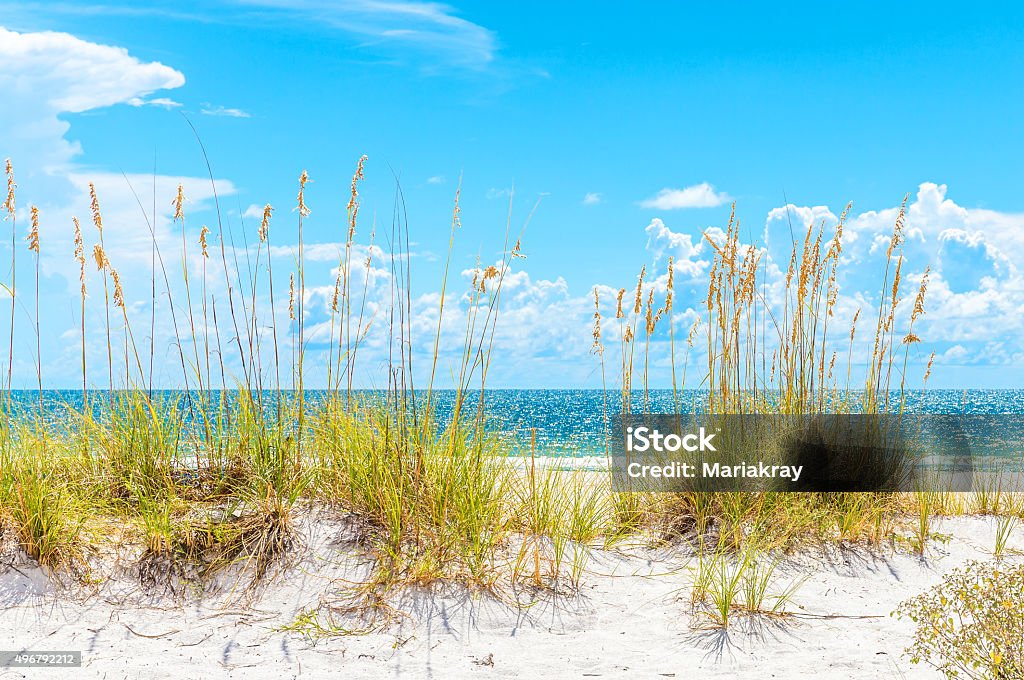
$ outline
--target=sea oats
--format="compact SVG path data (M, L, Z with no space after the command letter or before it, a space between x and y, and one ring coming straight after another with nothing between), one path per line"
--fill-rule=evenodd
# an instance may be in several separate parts
M74 258L79 263L80 273L81 295L86 296L86 265L83 241L80 224L78 218L73 216L72 220L74 228Z
M904 229L906 210L906 206L910 194L906 194L898 211L891 240L886 253L887 259L891 257L893 253L902 242L902 234Z
M28 249L38 255L39 253L39 211L37 207L33 205L30 209L30 231L27 238L28 245Z
M626 288L621 288L617 294L617 306L616 311L615 318L624 318L623 305L623 298L626 291Z
M338 303L339 299L341 284L341 271L339 267L339 272L336 279L331 300L331 307L332 313L336 313L339 311L339 307Z
M183 186L180 182L177 188L176 196L173 202L174 208L174 214L173 219L178 220L184 220L183 205L184 201Z
M692 325L688 334L687 341L688 346L692 347L695 338L698 330L700 326L700 318L698 317Z
M201 247L201 253L204 258L209 258L208 249L207 234L211 232L208 227L204 224L201 228L199 240L199 243Z
M653 298L654 292L652 287L649 292L646 302L645 325L647 334L650 335L654 330L653 303Z
M357 164L357 169L352 178L350 194L350 199L347 205L347 210L349 218L349 222L348 241L353 240L357 221L357 214L359 208L357 182L364 179L363 167L368 156L362 155Z
M893 308L897 305L898 299L898 294L901 281L901 272L903 260L903 256L897 257L897 264L892 289L891 303Z
M118 307L124 309L125 305L123 291L120 278L117 270L110 267L110 274L114 284L113 301L114 307Z
M300 186L297 198L297 209L301 217L308 216L311 212L305 202L304 197L304 192L306 184L310 181L307 171L303 170L300 176Z
M641 270L638 281L636 290L634 306L634 313L636 314L640 313L642 306L642 295L643 283L646 272L646 265L644 265Z
M104 270L110 265L104 250L100 244L95 244L93 250L93 255L98 271Z
M5 159L5 170L7 185L7 193L3 208L8 214L6 218L15 216L16 206L15 190L17 185L14 180L13 167L12 163L10 159Z
M97 194L94 184L90 181L89 185L90 201L90 206L93 222L98 231L102 234L103 229L102 214L101 212Z
M935 357L935 353L936 352L932 351L928 360L923 380L926 382L930 376L932 371L933 364Z
M916 296L911 316L911 324L921 315L925 313L924 302L930 271L930 266L927 266L921 278L918 292Z
M289 278L289 302L288 304L289 318L293 320L295 319L295 287L294 274L292 273Z
M461 228L461 222L460 215L461 211L460 202L461 184L456 190L452 218L452 231L454 231Z
M264 206L262 218L258 233L259 239L261 243L267 240L269 233L269 228L271 216L274 208L269 203Z

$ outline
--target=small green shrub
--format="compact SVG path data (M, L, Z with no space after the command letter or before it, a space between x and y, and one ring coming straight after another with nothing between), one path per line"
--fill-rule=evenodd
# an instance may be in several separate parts
M901 604L896 613L901 618L908 618L917 625L913 642L907 651L913 663L925 662L939 670L948 678L968 678L976 680L1016 680L1024 677L1024 564L1006 568L998 563L969 562L965 567L948 574L940 584L920 595Z

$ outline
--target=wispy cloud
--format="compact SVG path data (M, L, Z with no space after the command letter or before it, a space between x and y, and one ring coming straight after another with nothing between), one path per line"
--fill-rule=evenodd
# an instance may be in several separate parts
M600 193L592 192L588 192L582 200L582 204L586 206L590 206L600 204L603 200L603 195Z
M136 107L150 106L169 109L182 107L182 104L169 98L160 98L146 99L139 97L134 97L124 102L131 106Z
M426 183L433 185L439 185L445 183L445 178L439 175L435 175L428 178Z
M680 189L664 188L654 197L641 201L641 207L665 210L692 208L717 207L732 199L726 192L717 192L711 184L704 182L699 184Z
M340 30L366 39L370 45L414 50L429 53L448 63L472 69L482 69L493 61L497 47L496 37L491 30L456 15L454 8L442 3L410 0L234 0L237 4L307 20L315 20L318 25Z
M249 118L252 116L247 112L237 108L230 108L219 105L215 105L204 103L201 107L200 114L211 116L242 118Z

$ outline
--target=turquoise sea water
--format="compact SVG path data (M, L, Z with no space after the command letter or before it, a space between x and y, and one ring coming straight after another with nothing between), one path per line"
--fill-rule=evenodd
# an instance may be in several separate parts
M560 389L556 390L491 390L484 395L489 427L511 436L518 441L524 452L528 451L531 431L535 428L539 455L600 455L604 453L605 415L621 412L621 394L613 391ZM929 390L908 392L906 412L913 414L959 414L970 415L1003 414L1010 416L999 420L1002 426L1009 424L1011 431L1002 433L1015 439L1024 429L1024 390ZM691 390L681 391L675 399L671 390L652 390L645 395L640 391L633 393L632 408L634 412L675 413L677 401L681 413L698 412L705 393ZM43 408L46 418L59 426L73 427L73 422L67 418L68 408L80 410L83 402L82 392L73 390L52 390L43 392ZM176 408L181 419L187 422L190 417L183 391L154 391L154 395L169 408ZM38 391L14 391L15 410L28 415L37 413L39 402ZM449 421L455 394L451 391L439 390L434 393L435 412L442 423ZM101 417L109 395L103 391L90 392L90 402L97 417ZM306 392L306 400L312 407L325 396L323 392L311 390ZM479 402L479 393L469 393L466 402L475 407ZM272 413L274 395L267 392L265 406ZM360 392L362 398L374 398L374 392Z

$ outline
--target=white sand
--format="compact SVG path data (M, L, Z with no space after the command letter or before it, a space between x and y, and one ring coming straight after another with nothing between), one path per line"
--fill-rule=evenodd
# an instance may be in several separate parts
M595 551L575 597L547 598L524 610L451 587L448 593L409 591L391 604L402 614L386 631L312 641L280 628L344 587L344 580L365 576L367 565L344 540L344 525L336 520L309 517L303 520L306 548L302 564L277 576L252 601L224 592L184 603L143 593L128 573L91 592L54 588L38 570L21 561L0 569L0 649L83 650L84 668L60 670L0 669L0 679L27 677L157 678L404 678L615 677L808 678L939 677L929 667L912 665L900 653L910 640L911 624L889 616L901 601L940 581L942 574L970 559L990 559L995 530L992 518L966 517L936 521L935 530L950 538L930 544L925 560L903 553L868 554L862 549L803 556L786 561L786 576L807 575L791 609L797 615L781 620L743 620L729 633L695 629L689 606L690 576L683 552L630 549L627 553ZM1011 545L1024 549L1024 530L1018 529Z

